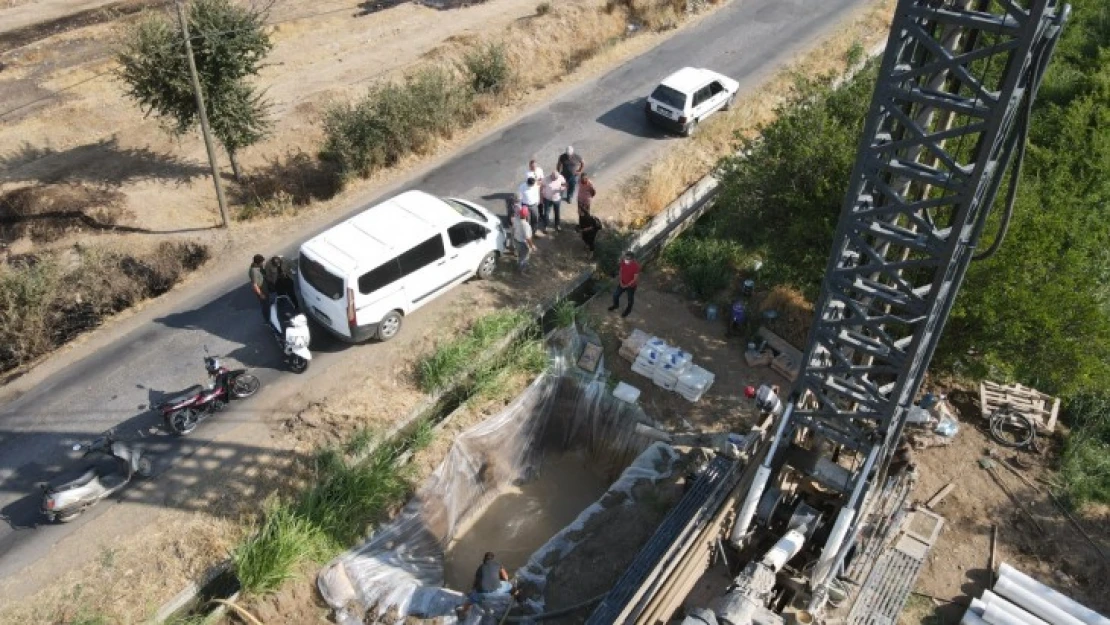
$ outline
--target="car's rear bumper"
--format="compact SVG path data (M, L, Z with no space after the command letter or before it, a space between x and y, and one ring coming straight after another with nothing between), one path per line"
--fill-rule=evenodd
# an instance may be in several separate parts
M655 111L648 109L646 113L648 121L654 125L678 133L685 133L687 129L686 124L681 123Z

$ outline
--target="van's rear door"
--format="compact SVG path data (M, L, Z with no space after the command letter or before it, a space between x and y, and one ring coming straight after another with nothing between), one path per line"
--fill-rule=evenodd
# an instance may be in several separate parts
M350 337L351 333L347 320L348 303L347 298L347 287L341 271L316 257L308 250L302 247L298 263L298 278L302 302L310 315L320 323L340 335Z

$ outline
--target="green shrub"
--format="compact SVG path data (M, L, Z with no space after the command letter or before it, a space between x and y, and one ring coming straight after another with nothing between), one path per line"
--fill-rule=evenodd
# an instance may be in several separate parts
M677 269L684 283L694 297L703 300L708 300L730 286L735 281L739 264L744 256L744 252L739 244L725 239L707 238L698 234L696 230L675 240L664 251L663 260Z
M321 153L322 157L334 163L342 174L367 176L377 169L390 166L408 154L426 152L440 137L449 137L455 129L470 123L475 119L473 92L452 72L439 68L425 68L407 77L400 83L391 83L375 87L355 102L334 104L325 111L323 121L325 139Z
M1094 393L1083 393L1069 400L1062 418L1070 427L1060 465L1060 477L1069 502L1077 508L1089 503L1110 503L1110 392L1103 391Z
M432 353L419 359L416 364L416 376L418 384L423 391L431 393L441 389L457 379L461 374L475 366L478 360L497 342L528 321L528 315L521 310L498 311L479 318L466 333L440 343Z
M512 76L512 71L506 53L504 44L497 42L489 42L476 48L464 56L462 65L471 87L475 93L501 93L508 85Z

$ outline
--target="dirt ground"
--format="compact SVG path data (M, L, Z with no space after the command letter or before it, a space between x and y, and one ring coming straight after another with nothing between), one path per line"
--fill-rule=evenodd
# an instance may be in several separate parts
M959 412L960 429L951 446L929 448L918 453L919 479L912 496L919 502L926 501L947 484L954 483L955 487L936 509L947 521L915 590L940 599L916 596L903 616L903 623L956 624L971 598L979 597L987 586L991 525L998 527L997 561L1011 564L1027 574L1103 614L1110 613L1110 596L1105 592L1110 566L1053 504L1046 492L1046 482L1053 479L1052 468L1059 451L1059 435L1048 440L1048 450L1041 455L1011 450L997 444L989 437L979 410L977 389L973 392L950 390L950 398ZM1000 480L1028 507L1043 533L1024 515L991 474L977 463L992 448L1006 460L1015 459L1020 471L1040 489L1036 492L1002 466L994 470ZM1076 513L1080 523L1106 554L1110 554L1110 506L1094 506Z

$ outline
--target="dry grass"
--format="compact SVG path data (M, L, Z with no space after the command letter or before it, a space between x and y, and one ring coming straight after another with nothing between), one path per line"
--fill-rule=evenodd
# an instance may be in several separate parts
M800 291L787 286L778 285L774 287L771 291L757 294L753 301L755 313L760 314L770 309L778 313L776 319L765 324L769 329L800 349L805 345L814 314L814 307L812 302L807 301Z
M82 231L108 230L129 216L122 206L125 195L116 189L91 186L79 183L23 186L0 193L0 245L11 243L25 237L36 243L44 243L56 240L66 235Z
M632 179L621 193L614 194L622 200L615 205L613 215L618 224L635 228L643 225L694 183L712 171L718 160L734 151L736 135L754 136L762 125L773 119L776 106L785 99L793 87L795 75L813 76L846 71L848 51L857 43L867 50L885 39L894 6L893 0L881 0L880 2L807 52L763 84L751 91L751 95L737 99L731 110L714 116L699 128L694 137L648 166Z

